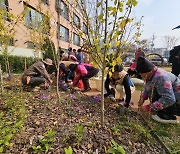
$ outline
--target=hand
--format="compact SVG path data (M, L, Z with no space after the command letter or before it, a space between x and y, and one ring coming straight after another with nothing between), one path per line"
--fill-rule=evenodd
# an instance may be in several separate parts
M51 85L53 82L53 80L50 79L49 82Z
M72 88L73 86L73 82L69 82L68 80L69 87Z

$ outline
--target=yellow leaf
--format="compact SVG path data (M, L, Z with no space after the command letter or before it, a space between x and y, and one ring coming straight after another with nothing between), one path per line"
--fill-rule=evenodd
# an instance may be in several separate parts
M41 123L38 121L36 121L35 124L38 125Z
M116 65L116 61L114 59L112 62L112 66L115 66Z
M109 72L109 76L111 77L112 76L112 72Z
M102 20L104 15L102 12L98 17L98 20Z
M103 3L99 2L97 3L97 7L98 7Z
M52 124L56 125L58 122L56 121Z
M118 42L115 42L114 46L116 47L120 45L120 41L116 41Z
M118 64L122 64L122 60L120 56L118 56L116 60L117 60Z
M124 28L126 24L126 20L122 20L120 26L121 29L125 29Z

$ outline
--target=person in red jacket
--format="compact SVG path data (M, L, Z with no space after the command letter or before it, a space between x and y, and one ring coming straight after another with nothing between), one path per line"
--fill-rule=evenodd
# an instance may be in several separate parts
M75 77L73 81L73 85L77 85L80 79L82 79L83 84L84 86L84 90L82 90L82 92L86 92L91 90L90 84L89 83L89 79L94 76L99 72L99 69L92 66L93 65L87 64L70 64L69 67L70 71L75 73Z

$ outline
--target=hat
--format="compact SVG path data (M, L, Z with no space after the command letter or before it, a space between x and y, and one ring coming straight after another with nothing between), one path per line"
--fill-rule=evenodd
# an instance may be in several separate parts
M45 64L49 65L53 65L52 60L48 58L44 59L46 60L42 60Z
M155 67L155 65L143 57L139 57L137 60L136 71L139 73L146 73L152 71Z
M68 54L67 53L63 53L62 55L62 59L60 60L68 60Z

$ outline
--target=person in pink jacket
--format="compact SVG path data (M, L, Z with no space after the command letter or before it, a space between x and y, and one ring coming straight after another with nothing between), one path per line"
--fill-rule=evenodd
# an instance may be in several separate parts
M82 79L82 81L84 85L84 90L82 90L82 92L86 92L91 90L90 84L89 83L89 79L94 76L99 72L99 69L92 66L93 65L87 64L71 64L70 63L69 68L71 72L74 72L75 76L73 81L73 85L77 85L80 79Z

